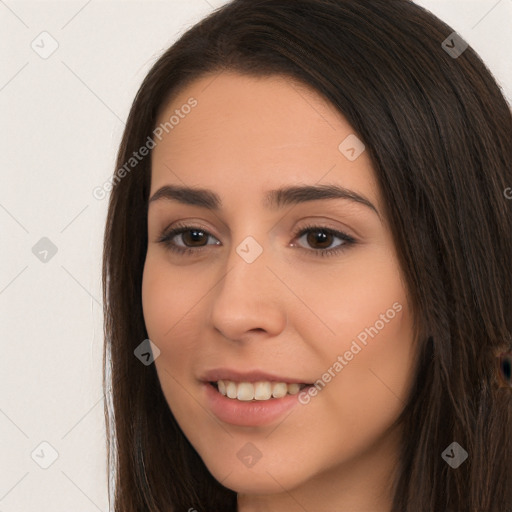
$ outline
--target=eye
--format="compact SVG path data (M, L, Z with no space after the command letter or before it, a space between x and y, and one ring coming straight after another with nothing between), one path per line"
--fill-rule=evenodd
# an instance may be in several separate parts
M183 225L179 225L163 235L157 240L158 243L162 243L170 250L177 253L185 253L190 254L199 252L208 244L202 243L208 241L208 237L215 238L206 230L199 226ZM180 245L173 241L176 237L179 241L179 237L184 244L185 245ZM213 245L220 245L219 241Z
M355 239L345 233L325 227L309 225L302 228L295 233L295 237L299 236L299 240L305 237L305 241L311 246L313 246L313 250L301 248L310 253L312 252L316 255L321 256L326 256L338 254L357 242ZM339 238L342 241L333 247L329 248L333 243L333 239Z
M356 243L355 239L343 232L320 226L305 226L294 233L294 240L299 236L299 240L305 237L305 242L314 247L310 250L299 245L299 249L303 250L310 254L321 256L335 255L345 250L350 246ZM222 244L205 229L199 226L185 225L180 225L163 234L156 242L161 243L173 252L181 254L197 254L202 251L209 245L220 245ZM337 237L341 242L333 247L329 248ZM210 238L217 241L212 244L208 244L208 238ZM174 239L180 240L181 237L181 244L177 243ZM291 244L293 248L297 244Z

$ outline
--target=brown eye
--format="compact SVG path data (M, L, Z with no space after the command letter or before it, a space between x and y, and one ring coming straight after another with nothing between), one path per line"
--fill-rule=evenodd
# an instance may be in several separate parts
M182 240L186 245L198 246L202 246L207 244L208 236L205 237L205 232L200 230L192 229L188 229L181 232ZM204 244L199 242L205 242Z
M314 247L323 249L327 248L332 244L333 234L325 231L326 230L319 230L315 231L311 230L306 234L306 239L308 244Z
M305 237L305 243L313 249L309 249L300 244L299 248L311 254L322 256L333 255L338 253L357 243L354 238L342 232L328 228L319 226L307 226L294 234L295 238L299 237L299 239ZM221 243L212 235L206 230L198 226L179 226L160 236L157 242L162 243L170 250L177 253L185 253L189 254L198 253L209 245L220 245ZM215 240L214 244L208 244L209 237ZM336 245L332 246L336 239L341 240Z
M216 239L209 232L202 228L197 226L179 226L163 234L157 241L158 243L162 243L170 250L179 253L186 253L191 254L195 252L200 252L201 250L209 245L219 245L220 241L216 241L215 244L208 244L208 238Z
M356 240L352 237L342 232L321 226L305 226L294 235L300 239L306 239L300 244L300 248L316 255L324 256L337 254L342 251L355 244ZM333 246L332 244L336 242L336 238L341 241ZM303 246L305 245L311 247L312 249Z

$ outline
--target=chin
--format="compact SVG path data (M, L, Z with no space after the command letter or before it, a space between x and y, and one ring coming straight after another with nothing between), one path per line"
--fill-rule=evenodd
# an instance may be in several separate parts
M278 476L275 480L268 474L256 476L248 472L246 475L235 474L233 473L227 477L224 481L219 481L223 486L231 490L240 494L273 494L282 493L284 489L288 490L295 486L282 481L282 479Z
M267 467L261 459L256 465L251 468L244 467L241 463L232 465L224 464L207 467L212 475L220 484L229 489L238 493L249 494L271 494L282 493L285 489L289 490L300 485L303 481L307 479L307 475L300 475L295 471L291 471L292 468Z

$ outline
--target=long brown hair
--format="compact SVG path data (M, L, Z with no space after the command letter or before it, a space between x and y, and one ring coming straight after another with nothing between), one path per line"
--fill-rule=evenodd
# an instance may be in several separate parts
M454 30L427 11L407 0L233 0L188 30L154 65L143 82L132 105L119 150L104 239L103 284L105 331L104 368L105 412L107 427L108 468L115 491L110 498L116 512L236 511L236 493L216 482L177 424L165 400L153 364L145 366L134 355L134 350L148 337L142 312L141 285L147 245L147 207L151 175L150 155L127 172L126 163L153 135L160 109L192 81L208 73L234 71L255 76L283 75L311 86L344 115L367 148L377 176L416 320L418 364L415 381L400 420L404 425L398 476L394 488L393 512L503 512L512 510L512 392L498 385L496 355L512 348L512 203L504 192L512 186L512 115L502 93L486 66L470 46L457 57L442 44ZM456 469L447 464L441 454L455 441L468 452L468 459Z

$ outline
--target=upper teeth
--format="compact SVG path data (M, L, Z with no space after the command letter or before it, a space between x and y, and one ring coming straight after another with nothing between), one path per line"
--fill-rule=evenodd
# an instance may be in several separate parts
M238 383L233 381L223 380L218 380L217 384L219 392L225 396L243 401L258 400L269 400L271 397L278 398L284 397L287 393L292 394L297 394L301 388L305 386L305 384L277 382L262 381L253 383L245 382Z

